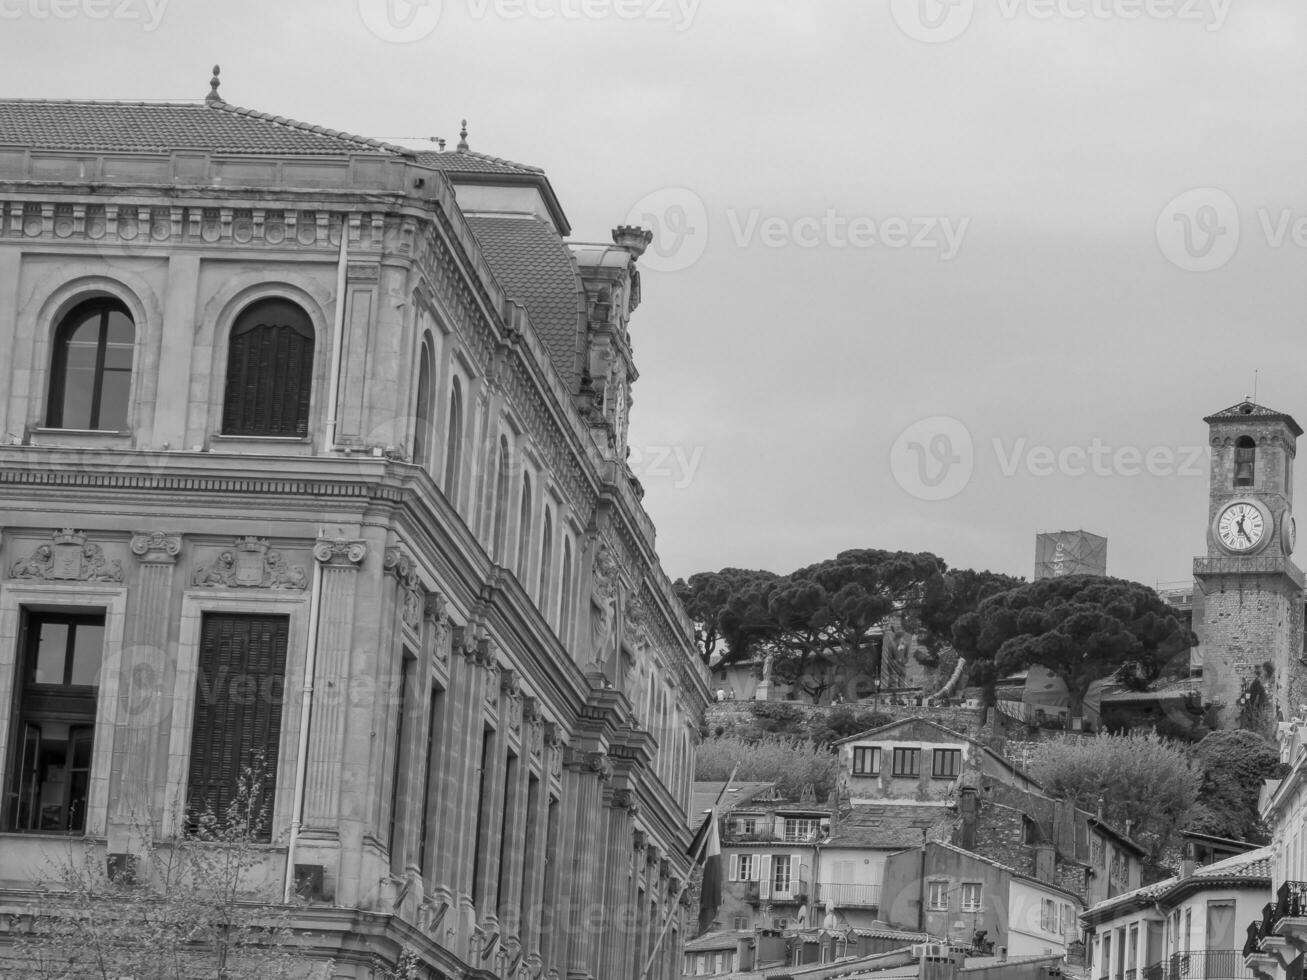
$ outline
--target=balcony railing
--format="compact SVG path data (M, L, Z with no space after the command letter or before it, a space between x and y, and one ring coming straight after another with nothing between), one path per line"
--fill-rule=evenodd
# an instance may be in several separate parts
M817 903L823 906L828 902L834 902L835 907L878 908L880 904L881 885L877 884L853 883L835 883L818 883L816 897Z
M1172 955L1164 980L1255 980L1256 975L1245 965L1242 950L1207 950Z
M1242 955L1247 956L1260 951L1261 941L1266 937L1273 934L1276 927L1283 918L1297 918L1307 916L1307 882L1297 881L1286 881L1279 886L1276 893L1276 900L1264 906L1262 917L1249 925Z

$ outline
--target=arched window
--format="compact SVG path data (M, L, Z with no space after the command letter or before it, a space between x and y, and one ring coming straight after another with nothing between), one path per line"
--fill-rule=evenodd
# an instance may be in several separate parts
M505 540L510 502L509 498L510 486L510 452L507 438L501 436L499 447L497 473L495 489L493 538L492 543L494 558L502 564L505 557Z
M134 324L125 306L114 299L95 299L80 304L64 317L55 332L46 425L51 428L118 431L127 428L128 406L134 346Z
M452 385L449 410L445 468L444 491L450 501L456 503L461 461L463 430L463 406L460 380L455 376Z
M1255 463L1256 449L1254 440L1247 436L1242 436L1235 442L1235 464L1234 487L1250 487L1254 485L1255 479Z
M551 584L550 577L552 559L553 520L550 510L547 506L544 511L538 591L538 605L545 617L549 619L550 607Z
M315 338L312 323L305 311L292 302L282 299L267 299L251 304L236 319L230 335L222 429L223 434L242 436L307 437L312 383Z
M420 349L415 411L415 425L413 455L413 463L426 467L430 457L431 424L432 410L432 358L429 338L424 338Z
M519 581L525 586L527 579L531 538L531 483L529 475L524 474L520 504L517 573Z
M572 568L573 560L570 540L565 535L563 543L563 552L560 582L560 604L558 618L558 635L565 645L569 642L573 600Z

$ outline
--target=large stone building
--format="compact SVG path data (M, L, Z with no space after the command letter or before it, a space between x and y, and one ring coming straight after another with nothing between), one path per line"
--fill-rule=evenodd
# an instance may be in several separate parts
M143 819L168 836L199 809L227 804L240 768L261 763L270 775L267 877L307 895L317 955L336 957L336 977L369 975L410 945L435 977L636 977L670 919L651 977L676 975L694 750L709 689L684 616L659 565L641 488L624 462L634 365L627 321L641 300L637 262L651 236L619 227L611 244L568 245L569 225L544 172L470 151L417 152L232 106L219 97L216 77L203 104L0 101L0 780L0 918L21 931L43 861L85 837L107 855L132 854Z

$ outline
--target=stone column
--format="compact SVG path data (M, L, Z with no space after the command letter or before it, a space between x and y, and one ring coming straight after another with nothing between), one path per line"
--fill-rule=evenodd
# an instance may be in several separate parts
M466 649L465 673L462 691L460 728L461 740L460 758L462 764L456 789L459 802L456 832L450 843L453 849L447 857L456 869L455 887L460 909L460 951L471 955L471 939L476 926L476 908L473 881L477 847L477 824L480 802L480 771L482 764L484 740L484 702L486 679L482 650L484 644L468 645Z
M554 901L546 897L546 920L542 937L542 953L545 969L554 968L560 977L566 976L572 940L572 906L581 890L578 880L579 851L582 845L578 832L578 820L582 805L581 795L584 757L569 747L563 751L559 829L559 842L556 851L554 893Z
M519 753L513 770L509 770L504 803L504 822L503 864L500 870L501 887L498 902L500 913L499 919L506 941L511 938L519 944L525 928L523 887L527 825L532 726L525 721L526 708L515 675L506 671L504 676L508 707L511 712L509 727L519 732Z
M113 772L115 797L109 831L111 852L132 851L141 825L162 826L168 731L175 667L169 654L174 571L182 542L180 534L154 531L134 535L129 548L139 561L137 584L130 594L134 607L131 618L132 630L118 665L119 687Z
M600 940L599 963L596 976L603 978L628 975L622 963L632 943L629 931L633 918L630 905L631 859L631 826L633 818L638 811L633 792L628 787L613 790L607 814L603 901L605 920L605 930Z
M483 774L479 808L479 824L481 832L478 839L480 881L474 883L477 889L474 898L479 918L487 932L498 932L499 879L504 827L503 817L505 804L505 775L507 763L507 733L502 726L507 713L507 696L501 693L499 697L499 713L500 727L487 734L486 750L483 754L485 770ZM489 680L494 681L493 673Z
M524 869L521 900L523 918L520 936L524 959L534 974L539 966L540 933L546 862L548 855L548 819L549 785L548 754L541 748L541 771L534 785L528 780L525 835L523 844ZM533 738L541 738L540 725L532 725Z
M593 752L586 755L580 786L577 831L578 846L573 884L568 970L569 976L575 980L594 977L597 966L598 938L590 928L588 911L602 893L603 882L599 872L599 862L602 850L594 844L603 837L601 782L611 778L611 767L603 753Z
M314 687L306 777L304 823L305 831L318 836L336 837L339 829L340 793L348 701L348 687L352 646L356 576L368 550L365 542L340 539L334 541L320 540L314 547L314 557L321 565L322 574Z

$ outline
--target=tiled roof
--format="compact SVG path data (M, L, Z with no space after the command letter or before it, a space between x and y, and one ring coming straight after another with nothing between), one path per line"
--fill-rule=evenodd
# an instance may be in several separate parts
M1187 877L1174 876L1144 887L1105 900L1087 910L1087 914L1096 915L1118 906L1160 899L1177 886L1199 883L1205 880L1216 882L1247 881L1254 885L1264 881L1269 884L1271 873L1272 848L1268 846L1233 856L1196 869Z
M366 153L412 156L412 152L375 140L223 103L168 103L43 100L0 100L0 144L57 150L85 150L95 152L165 152L184 150L257 155L340 155Z
M693 952L735 949L739 938L751 938L756 934L751 930L746 931L728 931L707 933L695 939L686 942L684 946L684 952Z
M833 823L831 837L824 843L824 847L855 847L900 850L921 845L923 828L929 836L952 820L952 815L947 807L905 804L859 804L854 806L848 816Z
M421 152L417 154L417 162L421 165L444 171L451 174L510 175L540 175L545 172L539 168L468 150L457 151Z
M1291 416L1254 403L1249 398L1244 401L1204 418L1203 421L1209 424L1215 421L1222 421L1241 418L1249 418L1261 421L1283 421L1293 430L1295 435L1303 435L1302 430Z
M722 792L725 781L695 781L693 789L690 819L691 828L697 830L707 815L705 811L710 810ZM738 782L731 785L733 791L723 801L723 808L742 805L772 787L771 782Z
M574 391L579 381L577 344L586 309L578 271L569 249L550 224L530 214L512 215L474 213L467 215L467 221L480 243L484 255L509 296L526 306L535 334L547 349L561 378Z

